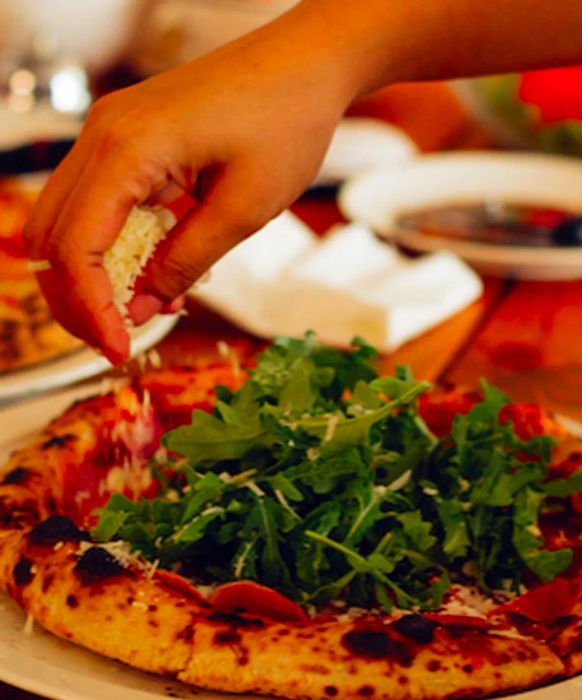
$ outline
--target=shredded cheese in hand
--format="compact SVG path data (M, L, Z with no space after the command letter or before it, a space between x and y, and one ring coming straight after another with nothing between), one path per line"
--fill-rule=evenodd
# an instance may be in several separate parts
M159 207L134 207L131 212L122 230L111 249L104 254L103 265L109 276L113 289L114 301L122 316L127 317L127 305L133 296L135 283L138 277L142 272L156 247L175 223L175 217L169 210Z

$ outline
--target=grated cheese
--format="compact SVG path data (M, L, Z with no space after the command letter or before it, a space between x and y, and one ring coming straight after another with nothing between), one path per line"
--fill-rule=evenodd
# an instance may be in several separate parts
M339 420L339 415L332 415L329 419L327 423L326 430L325 434L323 438L323 442L327 442L332 440L334 434Z
M146 578L151 581L153 578L158 568L160 563L160 559L156 559L149 565L147 570L146 573Z
M159 353L156 349L152 349L147 353L147 357L150 363L155 369L159 369L162 365L162 361Z
M130 213L122 230L110 250L106 252L103 258L103 265L109 276L113 289L114 302L122 315L127 319L127 305L133 296L135 282L160 241L164 239L168 231L174 226L176 219L170 211L161 207L134 207Z
M219 355L230 362L233 375L237 378L239 377L241 369L239 356L235 349L230 346L225 340L219 340L216 345Z
M30 637L33 635L34 627L34 619L32 613L28 612L25 623L23 628L23 632L26 637Z
M39 272L50 270L52 268L51 261L44 259L42 260L28 260L26 266L28 270L34 273Z
M403 474L385 488L389 491L395 492L401 490L410 480L412 476L412 470L406 470Z

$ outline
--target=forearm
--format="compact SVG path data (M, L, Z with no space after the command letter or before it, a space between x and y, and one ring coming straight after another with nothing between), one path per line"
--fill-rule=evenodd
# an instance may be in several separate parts
M339 65L343 65L359 95L392 82L459 77L569 64L582 63L582 0L554 0L551 4L544 0L304 0L285 20L304 26L300 31L325 45L325 50L335 51Z

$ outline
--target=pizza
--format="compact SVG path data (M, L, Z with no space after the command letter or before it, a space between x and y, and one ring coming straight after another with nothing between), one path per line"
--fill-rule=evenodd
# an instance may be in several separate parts
M2 272L0 283L0 372L22 368L60 355L80 347L80 342L64 330L53 317L32 272L27 266L27 257L22 238L22 229L34 203L36 193L20 186L13 180L0 181L0 268Z
M321 346L309 335L303 340L282 339L242 365L220 364L148 372L107 393L75 403L27 446L13 453L0 473L0 585L35 621L54 634L113 659L205 689L293 698L378 698L402 700L487 697L564 679L582 671L582 444L538 406L516 404L484 381L480 392L431 387L402 368L392 377L377 376L371 349L362 343L346 355Z

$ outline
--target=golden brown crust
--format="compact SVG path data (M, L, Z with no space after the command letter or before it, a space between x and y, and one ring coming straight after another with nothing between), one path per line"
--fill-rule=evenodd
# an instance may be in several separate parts
M119 423L122 407L129 426L122 438L135 448L137 439L152 440L159 430L154 415L141 407L139 399L142 386L155 387L156 377L140 381L139 389L125 388L111 396L80 402L51 424L30 446L15 453L0 472L0 585L47 630L104 655L142 669L176 677L185 682L210 689L233 692L254 692L292 698L335 698L374 697L389 700L434 700L465 696L482 696L508 689L522 689L582 669L582 652L578 645L581 618L577 616L550 645L532 638L506 636L499 631L433 624L428 638L420 640L407 633L392 619L373 617L284 623L246 615L226 615L215 611L205 602L177 591L157 576L133 563L124 568L108 559L105 551L82 541L83 533L73 533L71 540L45 541L30 533L37 524L53 514L75 510L64 484L74 466L79 467L102 443L112 420ZM196 378L192 372L182 378L190 402ZM91 555L98 560L98 567L87 565ZM139 417L141 430L132 433ZM167 382L168 374L156 376ZM202 401L208 392L195 396Z

